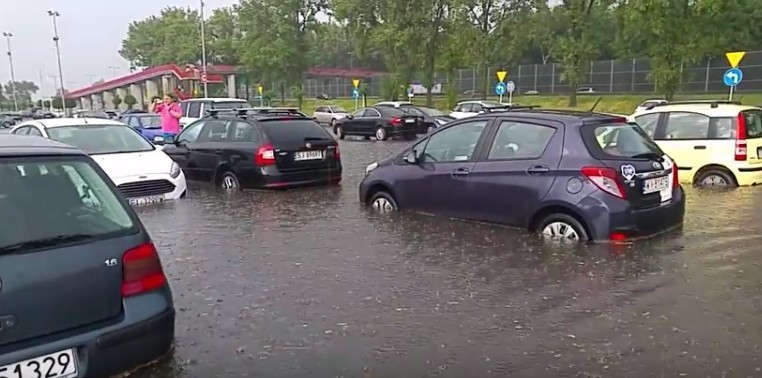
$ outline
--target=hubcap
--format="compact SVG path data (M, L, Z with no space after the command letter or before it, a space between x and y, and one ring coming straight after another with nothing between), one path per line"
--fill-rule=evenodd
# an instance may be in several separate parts
M234 177L228 175L228 176L223 177L222 184L223 188L226 189L233 189L237 188L237 183Z
M340 135L339 136L341 135L343 130L342 129L340 126L336 128L336 135Z
M376 138L380 140L384 138L385 134L385 131L382 129L378 129L376 133Z
M394 207L392 203L388 199L381 197L379 197L374 200L372 204L372 208L376 211L381 213L385 213L389 212L394 211Z
M724 187L728 186L728 183L725 178L718 175L710 175L706 177L701 182L702 186L711 187Z
M579 235L572 226L564 222L559 221L548 224L543 230L542 235L547 238L562 239L573 241L579 241Z

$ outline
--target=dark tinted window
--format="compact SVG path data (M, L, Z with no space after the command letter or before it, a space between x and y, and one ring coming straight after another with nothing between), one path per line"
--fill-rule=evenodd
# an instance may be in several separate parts
M198 143L211 142L221 142L225 141L227 133L226 124L227 126L227 121L221 120L208 120L203 127L197 141Z
M746 122L747 138L758 138L762 137L762 110L748 110L743 112L744 117Z
M632 158L647 157L654 154L661 156L664 154L655 143L648 136L642 128L635 124L625 123L619 123L615 124L607 124L583 126L581 129L583 140L588 150L595 158L600 159Z
M382 106L384 107L378 107L377 110L381 113L382 117L398 117L404 115L405 115L405 111L399 108L392 107L386 106Z
M230 101L226 102L212 102L211 107L213 109L235 109L246 108L250 107L248 103L247 102L239 101Z
M367 110L366 108L363 114L363 117L379 117L380 115L380 111L376 109L368 108Z
M181 106L182 115L184 116L184 117L188 115L188 111L189 105L188 107L188 102L181 102L180 106Z
M253 125L249 123L240 121L231 121L228 125L230 140L234 142L258 142L260 139L259 135L257 131Z
M0 159L0 213L6 219L12 219L12 222L5 222L0 229L0 249L17 244L59 236L74 235L90 235L94 238L137 232L136 224L104 179L88 161L83 159L52 159Z
M311 120L279 120L275 121L263 121L259 123L268 140L276 146L281 143L304 143L305 139L328 139L332 140L333 138L323 127Z
M199 101L193 101L188 103L188 112L187 116L193 118L200 118L201 102Z

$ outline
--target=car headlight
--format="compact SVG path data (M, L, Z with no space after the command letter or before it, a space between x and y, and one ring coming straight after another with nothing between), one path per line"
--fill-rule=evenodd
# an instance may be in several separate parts
M179 166L176 162L172 162L172 164L170 172L170 176L173 178L177 178L181 173L182 172L180 167Z
M378 167L378 163L376 162L374 162L366 167L365 174L366 176L372 171Z

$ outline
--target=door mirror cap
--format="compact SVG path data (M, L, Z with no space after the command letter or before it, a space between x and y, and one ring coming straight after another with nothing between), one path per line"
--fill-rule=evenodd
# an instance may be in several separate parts
M344 117L348 119L353 119L354 117L353 115L349 114Z
M412 151L411 151L404 157L404 161L408 163L409 164L418 164L418 160L416 151L414 150Z

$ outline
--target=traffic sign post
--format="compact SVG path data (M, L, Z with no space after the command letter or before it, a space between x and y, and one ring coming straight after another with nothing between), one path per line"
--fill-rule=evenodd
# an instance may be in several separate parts
M353 79L352 81L354 89L353 90L353 96L355 99L355 110L357 110L359 106L359 90L360 80L358 79Z
M207 83L208 81L208 77L206 73L202 73L200 77L202 83Z
M263 89L264 89L262 85L258 85L257 90L258 93L260 97L260 104L263 108L264 106Z
M359 90L355 88L352 92L352 96L354 99L358 99L359 97Z
M496 74L499 82L504 82L508 72L504 70L500 70L502 71L497 71Z
M502 103L502 98L506 91L506 86L504 83L500 82L498 82L495 87L495 92L499 97L499 102Z
M746 52L744 51L737 51L735 52L729 52L725 54L727 60L731 68L723 74L723 81L725 85L729 87L729 101L732 101L733 95L735 91L735 87L741 82L743 78L743 74L742 70L738 67L740 63L745 56Z
M512 104L512 95L515 90L515 83L512 81L508 81L506 84L506 91L508 92L509 96L509 104Z
M412 86L407 89L407 97L410 99L414 98L415 94L414 92L414 88Z

